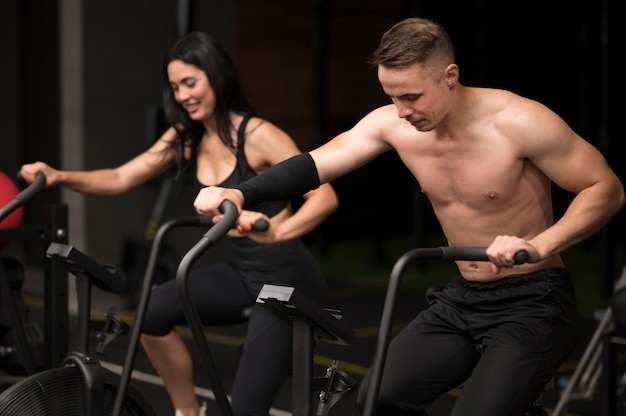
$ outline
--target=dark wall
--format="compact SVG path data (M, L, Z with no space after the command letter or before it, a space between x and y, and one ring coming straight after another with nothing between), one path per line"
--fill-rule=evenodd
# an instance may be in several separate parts
M84 1L84 118L85 137L84 148L85 168L92 169L118 166L146 149L157 137L147 137L147 122L150 107L159 104L162 81L161 57L176 36L176 2L172 0L142 0L129 2L119 1ZM151 183L117 198L88 197L86 202L87 224L87 241L90 253L96 253L105 261L117 263L124 240L130 237L140 238L149 218L151 205L154 201L157 189L156 184Z
M615 14L602 9L611 3L585 0L540 2L462 1L445 2L407 1L369 1L315 2L312 17L302 6L276 0L260 4L250 1L239 2L237 18L241 28L255 26L255 31L239 30L237 46L242 72L263 111L292 134L306 149L349 127L374 107L387 102L381 91L374 71L365 65L365 60L377 45L381 34L394 23L405 17L416 15L439 20L447 27L455 43L462 82L467 85L503 88L542 102L557 112L580 134L603 151L620 176L624 178L624 169L616 156L624 150L614 120L618 119L623 106L619 102L618 85L604 86L611 77L611 62L623 45L619 33L621 26L614 18ZM411 218L415 200L406 190L412 188L412 179L394 156L387 156L335 182L342 201L342 208L328 229L338 234L372 233L357 226L349 228L349 218L376 218L377 214L368 211L365 207L378 206L385 201L393 201L399 224L373 224L374 227L387 227L387 233L411 232L405 221ZM555 189L555 209L561 213L572 196ZM611 33L607 51L601 35L603 18L607 19ZM427 206L423 214L429 230L437 227ZM614 223L623 223L621 213Z
M20 16L18 0L13 0L5 3L4 8L5 12L0 17L0 39L3 39L4 53L7 59L3 59L0 68L0 77L5 80L4 97L1 104L0 138L2 145L2 152L0 152L0 169L7 174L15 173L19 167L17 155L21 153L21 139L21 125L20 121L21 111L18 91L21 89L21 75L20 44L19 21L17 17Z
M0 116L0 170L17 180L17 173L23 161L44 158L58 165L60 150L58 145L59 133L59 78L58 9L56 3L43 0L35 0L31 2L22 2L18 0L10 0L3 3L3 11L0 15L0 36L3 46L3 56L0 68L0 78L4 83ZM41 206L52 200L59 200L59 189L46 189L32 199L32 203L25 207L25 216L43 222L44 215ZM37 241L27 241L23 243L24 251L42 251Z
M268 0L210 1L192 0L189 29L211 32L228 48L236 62L253 101L260 113L290 133L303 150L311 149L351 125L373 108L386 102L373 71L364 64L383 32L398 20L413 15L435 18L445 24L455 42L462 83L508 89L543 102L559 113L573 128L603 150L622 178L624 170L618 158L623 149L617 125L621 116L620 88L613 63L622 47L623 30L614 13L608 13L610 26L609 61L604 61L601 21L604 5L614 6L615 2L586 0L543 2L500 2L495 0L438 2L395 0L384 2L371 0L313 1ZM85 125L84 165L90 169L119 165L146 148L154 139L150 113L160 103L161 58L178 35L177 0L83 1ZM5 2L0 35L5 41L7 59L0 68L5 94L0 121L3 146L0 161L3 170L14 172L21 163L39 158L59 166L58 107L58 30L56 1ZM391 154L335 183L342 199L341 214L376 218L382 201L391 200L399 210L395 215L403 226L377 224L382 235L387 230L410 233L413 228L405 226L415 207L413 179ZM123 241L129 238L141 239L161 182L155 181L122 197L110 198L87 197L87 234L90 254L114 263L120 260ZM190 213L193 194L186 192L175 204L175 213ZM424 216L426 228L436 227L427 210ZM567 195L557 195L557 210L567 202ZM340 235L355 231L348 228L332 227ZM58 198L58 193L50 193L48 199ZM622 224L621 214L615 221Z

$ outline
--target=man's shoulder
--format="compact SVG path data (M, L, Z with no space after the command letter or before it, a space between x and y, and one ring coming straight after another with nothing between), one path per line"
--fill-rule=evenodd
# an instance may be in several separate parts
M493 115L499 114L506 115L512 112L516 114L524 113L528 112L538 104L536 101L520 95L509 90L494 88L474 88L475 108L482 108L485 113Z
M404 121L397 116L397 111L396 107L392 104L387 104L375 108L368 113L362 118L361 122L364 122L368 124L373 123L381 127L390 123L395 123L399 120L400 121Z
M504 89L500 88L488 87L470 87L476 96L488 99L499 100L520 100L525 98L509 90Z

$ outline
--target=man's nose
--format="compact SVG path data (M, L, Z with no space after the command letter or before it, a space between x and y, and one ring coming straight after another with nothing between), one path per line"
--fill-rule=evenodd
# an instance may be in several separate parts
M399 119L400 118L405 118L411 114L412 113L412 109L408 106L401 105L400 103L396 103L396 106Z

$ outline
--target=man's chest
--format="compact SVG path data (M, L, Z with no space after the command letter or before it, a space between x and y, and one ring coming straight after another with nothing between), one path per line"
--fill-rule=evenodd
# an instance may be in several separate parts
M499 203L504 203L514 197L524 174L525 160L519 159L515 153L506 147L492 148L486 145L477 146L423 147L407 148L401 155L405 164L417 180L422 190L429 198L434 205L445 205L453 203L457 203L473 207L489 204L495 205Z

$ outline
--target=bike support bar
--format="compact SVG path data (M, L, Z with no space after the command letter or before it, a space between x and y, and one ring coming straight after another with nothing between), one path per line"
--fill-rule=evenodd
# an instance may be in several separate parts
M222 415L227 416L232 416L232 410L207 342L199 315L188 287L188 277L190 269L197 259L224 237L236 223L239 214L234 204L228 200L222 203L223 218L206 232L200 241L193 246L182 259L177 270L176 280L177 290L182 302L185 315L202 360L204 368L207 373L218 406Z
M135 320L132 329L123 369L116 394L113 411L111 416L120 416L122 411L124 401L130 381L138 347L141 333L141 329L145 316L160 252L164 238L173 228L184 226L210 227L212 223L209 218L197 216L175 218L167 221L159 227L152 242L151 249L142 286L142 290L137 308Z

